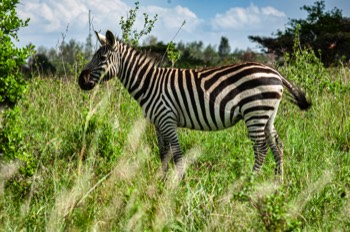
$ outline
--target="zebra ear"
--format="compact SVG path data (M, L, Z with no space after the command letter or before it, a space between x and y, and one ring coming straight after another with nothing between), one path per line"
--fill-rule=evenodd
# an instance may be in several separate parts
M97 37L97 38L101 44L102 45L108 44L107 43L107 41L105 36L101 34L99 34L96 30L95 33Z
M116 40L114 34L110 31L108 30L106 33L106 35L107 43L113 47L114 47Z

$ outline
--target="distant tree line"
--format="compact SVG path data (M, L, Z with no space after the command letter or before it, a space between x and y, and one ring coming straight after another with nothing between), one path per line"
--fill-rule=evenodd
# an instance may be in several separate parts
M34 55L29 58L28 63L26 67L24 67L24 72L29 76L35 76L39 75L46 76L63 76L69 77L76 73L80 71L80 69L88 59L90 59L92 55L93 49L91 41L91 35L89 35L87 39L85 44L77 42L75 39L72 39L68 42L63 41L55 48L47 48L42 46L37 49Z
M175 64L175 67L188 68L195 68L210 67L219 65L223 65L231 63L235 63L247 61L259 61L263 62L267 59L265 55L253 51L249 49L245 50L236 49L233 51L231 51L228 38L222 36L218 48L216 46L209 44L206 47L202 41L197 41L186 43L180 42L175 45L175 49L180 53L180 57ZM158 42L156 37L152 36L145 40L141 48L145 52L149 51L166 63L168 62L165 55L167 50L167 44L161 41Z
M94 49L89 41L84 44L73 39L68 42L63 42L56 48L50 48L40 47L36 50L36 54L29 59L27 68L27 72L34 76L40 75L43 76L71 77L78 72L91 57ZM231 51L228 38L222 36L218 47L209 44L206 47L202 41L196 41L187 43L181 42L175 44L175 49L179 52L180 56L176 62L174 67L189 68L198 68L229 64L230 63L237 63L243 61L259 61L264 62L267 60L266 55L255 52L249 49L245 50L236 49ZM150 35L139 48L142 51L149 54L161 62L163 66L170 66L170 63L166 56L167 46L164 42L158 41L156 37ZM91 39L90 35L88 38Z

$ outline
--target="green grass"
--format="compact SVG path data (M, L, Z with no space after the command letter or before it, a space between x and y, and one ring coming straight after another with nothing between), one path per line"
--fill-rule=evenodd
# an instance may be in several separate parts
M179 129L179 138L186 162L186 176L182 182L172 181L171 173L167 182L162 183L156 136L153 126L143 119L141 109L117 82L112 81L91 92L81 92L76 82L36 78L29 83L28 97L20 103L21 113L16 125L22 130L26 153L35 158L32 175L24 174L23 169L29 168L19 161L2 161L0 181L0 230L5 231L33 230L40 231L243 231L273 231L296 230L311 231L350 230L350 88L340 91L309 92L314 105L309 112L302 112L286 100L282 101L275 125L284 144L285 180L283 184L276 184L274 177L274 162L270 152L259 176L252 176L251 171L254 159L252 147L243 121L228 130L217 132L203 132ZM345 68L331 71L336 73L335 78L345 86L349 85L349 70Z

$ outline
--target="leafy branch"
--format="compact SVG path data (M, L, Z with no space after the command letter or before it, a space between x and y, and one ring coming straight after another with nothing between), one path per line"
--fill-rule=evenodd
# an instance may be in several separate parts
M135 2L135 8L129 10L129 14L125 19L122 15L119 25L121 25L122 33L122 37L124 42L129 44L134 47L138 47L139 41L141 37L149 34L153 28L158 16L157 13L153 18L152 20L147 13L143 13L144 19L144 25L142 30L138 32L134 27L133 29L134 23L135 25L137 14L138 9L139 10L139 1Z

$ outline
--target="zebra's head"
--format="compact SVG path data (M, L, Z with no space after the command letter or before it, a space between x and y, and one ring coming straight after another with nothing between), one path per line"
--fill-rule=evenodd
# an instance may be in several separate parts
M120 54L117 49L120 44L115 37L111 31L107 31L105 36L95 32L98 39L101 44L101 46L96 52L93 56L92 60L88 63L81 73L78 81L81 89L86 90L90 90L94 88L97 84L101 82L106 81L118 75L119 70L120 58Z

